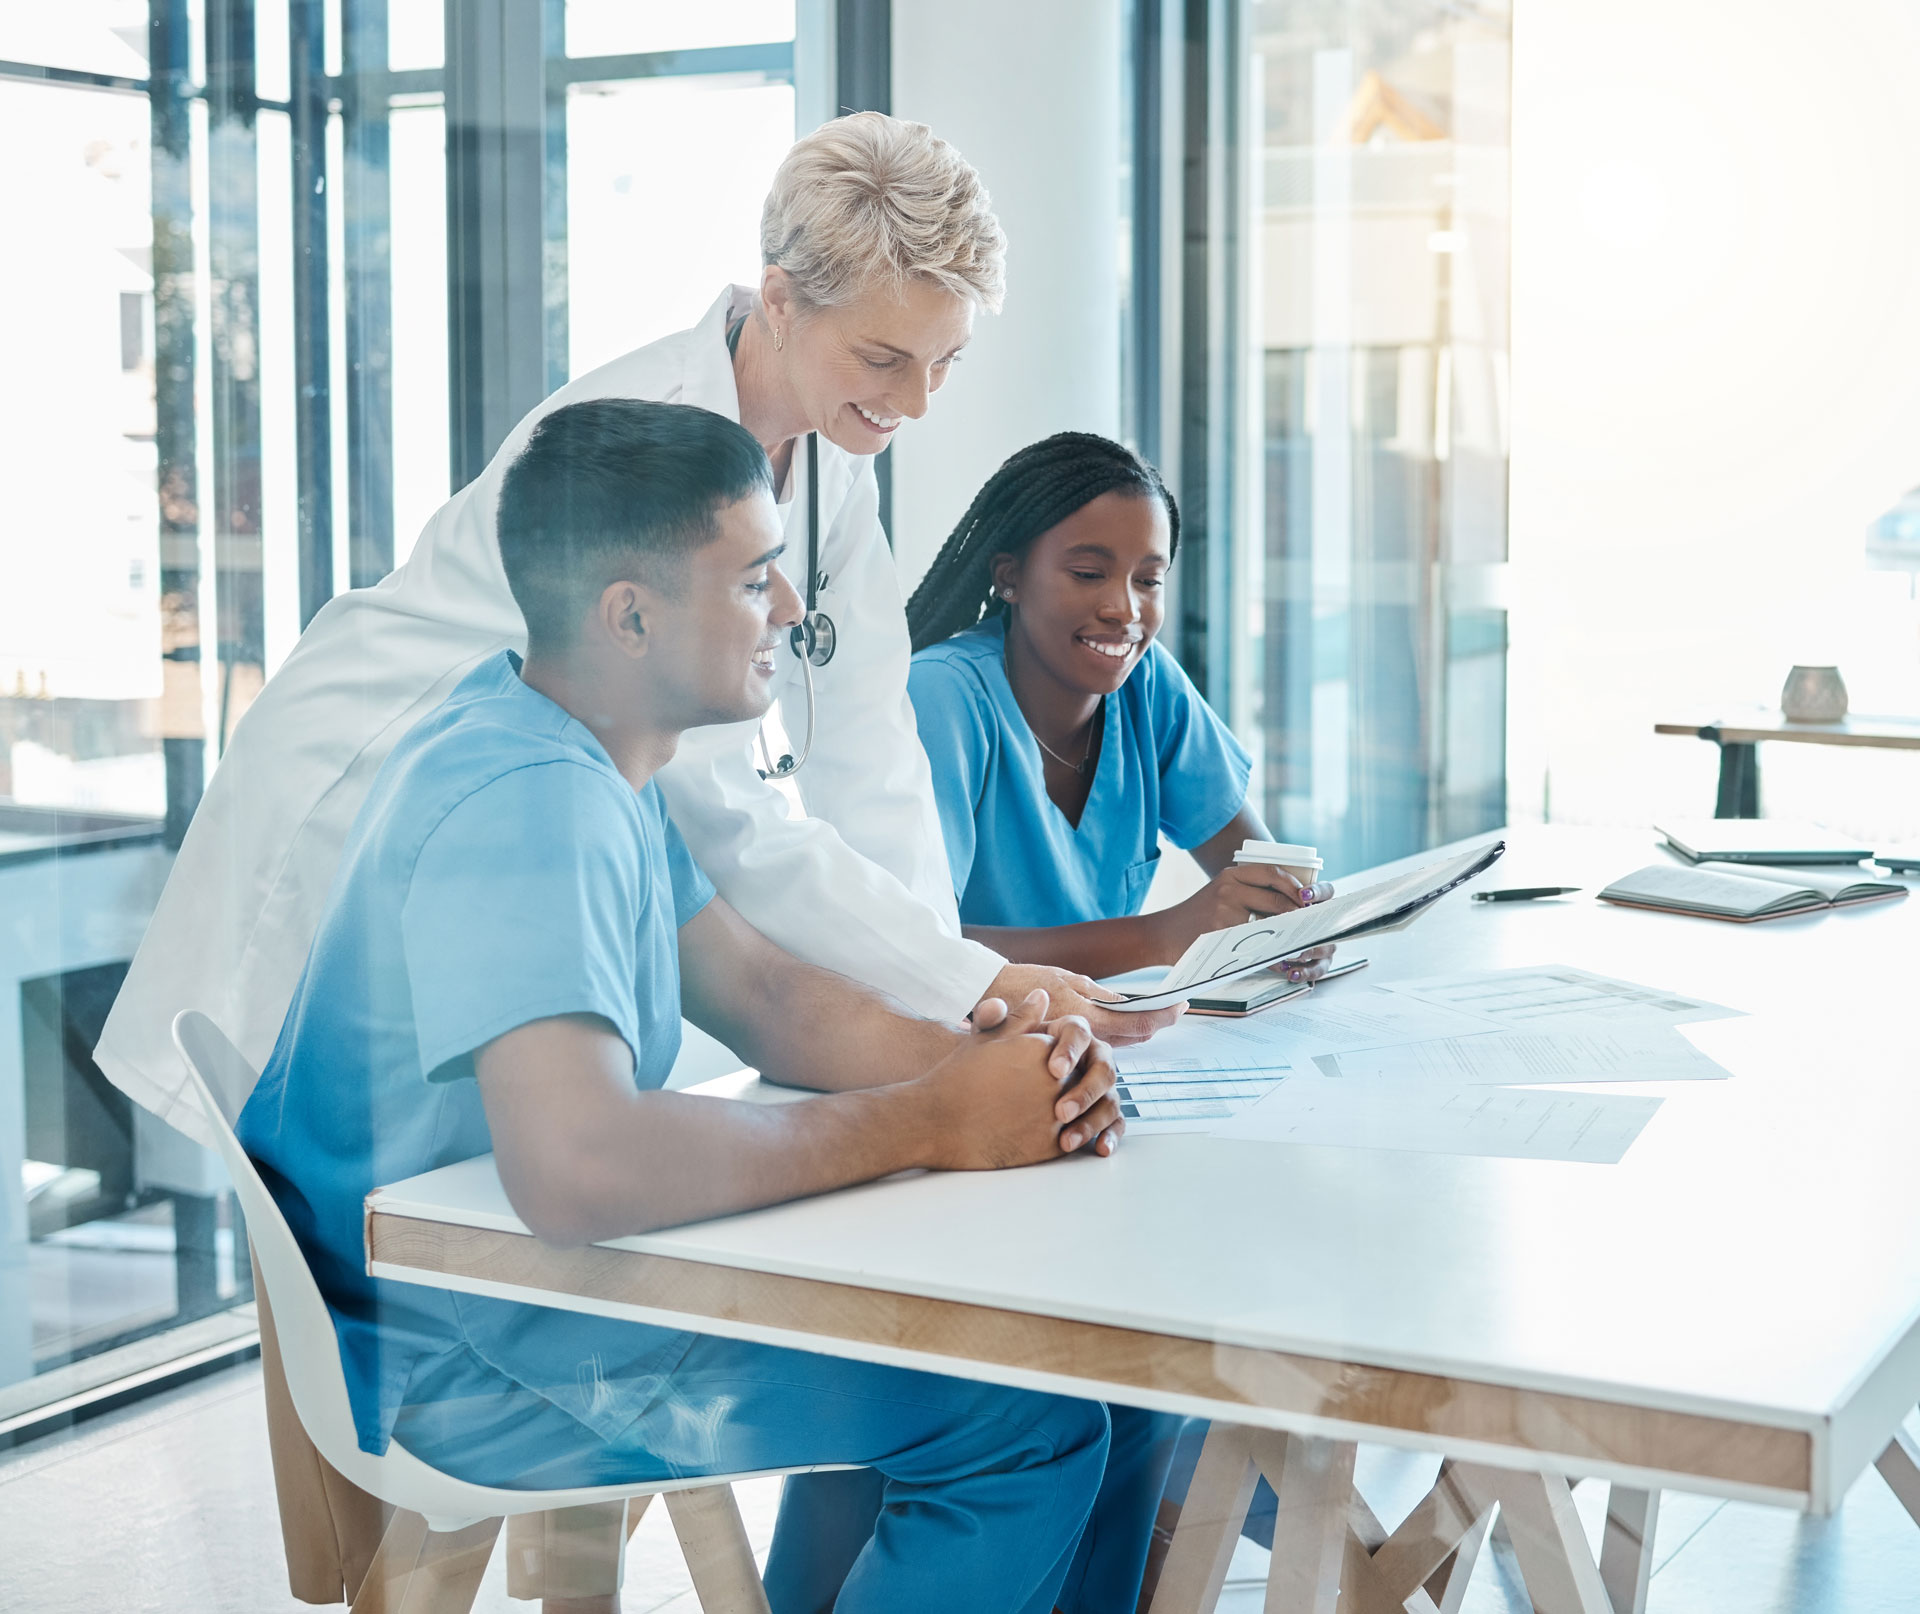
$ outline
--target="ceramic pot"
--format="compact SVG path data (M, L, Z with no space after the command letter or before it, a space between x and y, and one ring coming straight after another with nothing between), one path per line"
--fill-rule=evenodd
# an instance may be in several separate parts
M1781 694L1781 708L1788 721L1814 723L1835 722L1845 717L1848 709L1848 693L1837 667L1796 666L1789 673Z

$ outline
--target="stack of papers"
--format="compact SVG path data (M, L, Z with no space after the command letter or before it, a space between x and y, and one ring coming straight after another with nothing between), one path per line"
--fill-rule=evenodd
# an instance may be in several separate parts
M1197 1123L1228 1119L1264 1099L1300 1061L1328 1048L1361 1048L1385 1041L1405 1042L1487 1030L1479 1020L1372 987L1342 990L1339 999L1291 1001L1246 1018L1213 1020L1190 1016L1146 1043L1115 1050L1114 1064L1122 1079L1119 1101L1131 1127L1153 1122L1149 1130L1207 1130Z
M1344 990L1282 1005L1246 1020L1187 1020L1148 1042L1115 1054L1133 1129L1207 1131L1226 1138L1603 1162L1618 1159L1662 1101L1607 1094L1521 1093L1497 1090L1548 1082L1606 1083L1724 1079L1728 1073L1678 1032L1683 1024L1728 1017L1737 1012L1693 997L1561 966L1460 973Z
M1726 1072L1689 1042L1665 1030L1619 1032L1597 1028L1589 1031L1499 1032L1314 1057L1313 1064L1323 1076L1338 1078L1381 1076L1398 1080L1421 1079L1470 1084L1700 1080L1724 1079Z
M1571 1161L1594 1164L1617 1164L1659 1106L1661 1100L1481 1087L1436 1091L1426 1087L1310 1079L1288 1083L1219 1135L1241 1141L1355 1147L1415 1152Z
M1733 1017L1739 1012L1677 993L1597 975L1570 966L1550 965L1491 971L1473 971L1395 983L1389 989L1404 996L1474 1014L1507 1028L1536 1030L1546 1028L1581 1029L1596 1025L1674 1026L1698 1021Z

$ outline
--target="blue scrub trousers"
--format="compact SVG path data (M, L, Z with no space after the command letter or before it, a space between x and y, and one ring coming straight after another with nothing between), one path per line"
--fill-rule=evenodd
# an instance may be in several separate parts
M1112 1436L1100 1488L1055 1600L1064 1614L1133 1614L1137 1604L1154 1521L1186 1419L1117 1405L1108 1408ZM835 1614L837 1596L875 1527L882 1508L883 1479L871 1470L792 1476L783 1489L775 1548L785 1583L795 1598L786 1614Z
M866 1464L881 1477L879 1516L853 1558L835 1607L837 1614L1047 1613L1053 1605L1105 1470L1109 1416L1100 1404L703 1336L696 1339L673 1371L649 1386L623 1386L609 1363L593 1364L615 1394L645 1390L644 1410L609 1440L461 1346L415 1370L393 1437L421 1460L470 1482L523 1490L602 1485L833 1462ZM812 1551L783 1514L765 1577L773 1614L807 1614Z

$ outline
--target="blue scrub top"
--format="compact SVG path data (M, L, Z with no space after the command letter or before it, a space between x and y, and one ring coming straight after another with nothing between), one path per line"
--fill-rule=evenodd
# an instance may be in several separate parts
M596 1014L612 1025L633 1051L635 1085L655 1090L670 1073L680 1046L677 933L714 895L671 823L654 783L635 793L589 730L520 679L518 658L505 651L479 666L390 753L351 829L311 951L270 1062L240 1117L236 1131L288 1219L333 1315L361 1448L383 1453L415 1370L463 1349L556 1403L606 1439L638 1416L653 1392L643 1375L672 1371L692 1335L367 1277L361 1202L372 1188L488 1152L492 1146L471 1055L518 1025L563 1014ZM642 1375L622 1398L598 1371L603 1361Z
M1100 757L1079 825L1073 825L1045 792L1042 753L1006 679L1004 619L997 617L915 654L908 683L921 739L931 764L936 799L962 923L1041 928L1132 915L1140 910L1157 866L1161 833L1182 849L1199 845L1223 829L1246 802L1251 760L1167 651L1151 642L1120 689L1106 697Z

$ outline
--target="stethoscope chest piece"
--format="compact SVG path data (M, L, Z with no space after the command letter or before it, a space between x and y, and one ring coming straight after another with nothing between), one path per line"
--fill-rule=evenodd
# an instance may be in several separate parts
M818 436L810 433L807 446L808 522L807 590L805 616L793 629L789 641L803 676L806 708L806 735L798 757L786 752L776 762L768 752L763 729L758 738L763 766L756 769L761 779L775 782L790 779L802 768L811 752L817 716L813 669L827 666L837 650L837 631L833 620L818 608L818 596L829 580L819 569Z
M814 667L824 667L830 663L837 647L837 632L833 620L822 611L814 610L809 613L803 625L796 627L794 648L797 655L801 653L803 642L805 647L805 660Z

